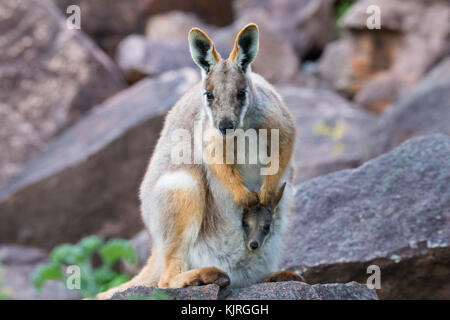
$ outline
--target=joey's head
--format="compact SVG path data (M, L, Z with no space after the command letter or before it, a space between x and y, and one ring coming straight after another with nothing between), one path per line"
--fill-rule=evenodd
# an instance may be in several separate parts
M246 247L249 251L253 251L261 247L271 232L275 210L282 197L286 184L285 182L280 189L272 206L264 206L260 205L250 208L244 208L242 223L242 226L244 230L244 239Z
M234 47L227 59L222 59L220 55L216 50L214 44L205 32L200 29L196 28L191 29L189 33L189 42L191 55L195 63L199 66L202 71L203 95L203 107L209 119L209 123L215 128L219 130L224 137L226 134L232 135L236 129L242 125L252 100L252 96L253 92L250 77L250 64L256 57L258 51L259 35L257 24L249 24L242 29L237 36L235 42Z

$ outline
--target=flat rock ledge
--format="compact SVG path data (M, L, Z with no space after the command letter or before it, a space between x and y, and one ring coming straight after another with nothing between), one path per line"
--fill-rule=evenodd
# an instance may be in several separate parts
M177 289L158 289L154 287L136 286L115 294L110 300L120 300L151 299L155 297L155 290L163 293L172 300L379 300L375 289L369 289L366 285L355 282L351 282L344 284L335 283L310 285L302 282L290 281L292 282L263 283L257 284L244 288L228 288L220 289L220 287L214 284L210 285Z

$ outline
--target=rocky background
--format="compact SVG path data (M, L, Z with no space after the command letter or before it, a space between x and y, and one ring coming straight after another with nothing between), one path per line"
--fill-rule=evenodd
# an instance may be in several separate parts
M146 259L151 244L140 220L137 190L161 128L165 114L182 94L199 80L200 72L193 65L187 45L187 31L195 25L209 32L222 56L227 56L237 31L251 21L260 26L260 52L252 68L276 86L296 118L299 134L294 162L297 169L295 200L290 231L285 240L283 268L301 272L307 282L260 284L237 290L220 290L215 285L172 291L172 298L188 299L450 299L450 3L445 0L354 0L230 0L216 1L194 0L1 0L0 5L0 250L1 278L12 299L77 299L78 295L56 283L47 284L39 295L31 286L28 278L36 265L46 260L50 249L61 243L73 243L88 235L130 238L138 250L141 264ZM73 3L81 7L81 30L68 30L66 8ZM374 4L381 8L381 31L366 28L367 7ZM381 290L369 290L366 285L368 265L378 265L381 270ZM113 299L122 299L134 294L150 295L154 288L140 287L116 295ZM123 266L131 274L140 267Z

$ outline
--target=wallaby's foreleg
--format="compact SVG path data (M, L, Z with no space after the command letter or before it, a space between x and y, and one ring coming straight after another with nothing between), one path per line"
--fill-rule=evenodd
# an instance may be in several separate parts
M252 207L258 203L258 197L257 193L247 189L243 184L243 180L234 164L211 164L210 167L214 173L217 177L231 193L235 202L245 207Z
M278 192L279 185L284 174L288 166L292 156L294 148L295 130L292 128L287 127L280 129L279 140L279 146L278 151L271 155L271 161L268 166L269 168L274 162L278 162L278 170L273 174L269 175L265 175L262 186L258 193L259 200L262 205L267 206L272 206ZM270 135L270 129L269 131L269 137Z

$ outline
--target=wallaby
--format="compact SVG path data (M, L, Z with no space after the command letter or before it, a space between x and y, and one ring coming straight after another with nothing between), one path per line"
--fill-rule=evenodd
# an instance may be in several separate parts
M291 160L296 134L293 118L275 89L260 76L251 71L250 65L257 55L259 44L259 30L255 24L248 24L238 34L228 59L222 59L208 35L198 28L191 29L188 37L191 54L194 61L201 69L203 80L188 91L169 112L140 188L141 212L143 220L152 238L152 253L145 267L131 281L98 295L98 298L109 298L116 292L137 285L157 286L161 288L176 288L214 283L223 286L243 287L268 279L277 279L280 272L276 273L282 245L281 239L284 231L293 193ZM278 134L280 149L270 154L270 163L244 164L223 162L201 163L174 163L172 159L175 146L173 133L181 130L190 134L189 147L194 146L194 153L203 154L220 149L224 140L231 139L237 130L266 129L270 137L273 128ZM275 201L280 185L287 182L282 199L278 203L272 224L272 235L259 250L251 252L246 248L243 239L242 216L243 208L260 204L268 207ZM261 170L274 164L278 163L278 169L274 174L262 175ZM213 132L213 138L197 143L207 130ZM269 137L267 148L271 150L272 141ZM201 124L201 131L195 129L197 123ZM208 148L219 144L217 148Z
M277 195L275 200L272 205L268 206L257 205L250 208L244 208L243 214L242 225L244 232L244 241L247 248L251 251L256 250L262 246L272 230L272 222L276 207L281 199L283 194L286 183L284 183Z

